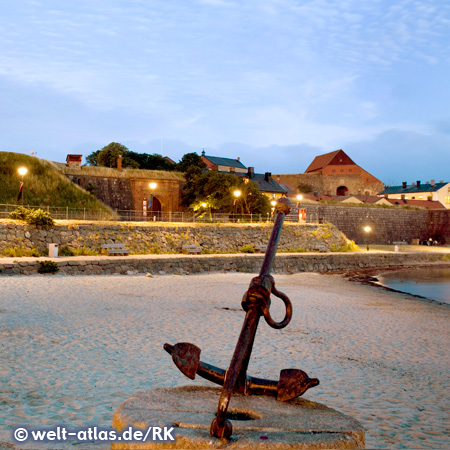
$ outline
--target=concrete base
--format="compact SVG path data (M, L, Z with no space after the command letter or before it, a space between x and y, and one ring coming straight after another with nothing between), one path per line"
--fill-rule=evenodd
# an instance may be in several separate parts
M233 427L232 439L228 441L210 437L209 428L217 408L221 388L184 386L179 388L158 388L136 393L118 407L113 416L113 427L120 431L126 429L130 426L141 428L152 426L175 426L176 441L163 443L155 442L113 442L111 449L138 449L155 448L192 449L196 448L265 449L306 449L358 449L365 448L365 439L364 430L360 423L353 419L321 404L298 398L288 402L279 402L273 397L233 395L228 410Z

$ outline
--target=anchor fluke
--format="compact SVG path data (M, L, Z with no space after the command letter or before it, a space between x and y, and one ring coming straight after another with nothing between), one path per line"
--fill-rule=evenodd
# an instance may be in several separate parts
M303 371L299 369L283 369L280 373L280 377L277 388L277 401L287 401L300 396L310 388L319 385L319 380L316 378L311 378Z
M164 348L168 353L172 355L172 358L175 364L182 373L190 379L194 380L198 369L200 364L200 357L201 349L193 344L189 343L178 343L173 346L168 343L164 344Z

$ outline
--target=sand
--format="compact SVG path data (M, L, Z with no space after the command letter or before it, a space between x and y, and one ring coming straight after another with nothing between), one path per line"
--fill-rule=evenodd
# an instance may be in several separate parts
M20 276L0 278L1 400L0 439L15 445L10 430L18 425L35 427L62 424L72 428L93 425L109 427L116 407L136 391L157 387L210 384L200 378L190 381L179 372L162 348L163 343L191 342L202 348L201 360L225 368L229 363L243 320L240 300L253 275L233 273L204 275L147 277L143 276ZM276 379L282 368L299 368L320 379L321 384L305 393L306 398L323 403L359 420L366 427L366 448L448 448L450 444L449 408L450 404L450 306L349 281L338 275L309 274L275 275L276 286L291 298L295 310L291 324L283 330L270 329L263 320L259 326L249 371L251 375ZM280 321L283 315L280 301L273 299L272 314ZM109 444L96 444L96 448L108 448Z

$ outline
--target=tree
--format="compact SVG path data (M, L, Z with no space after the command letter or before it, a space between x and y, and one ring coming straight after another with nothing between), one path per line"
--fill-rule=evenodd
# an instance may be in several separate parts
M142 169L151 170L158 170L171 171L175 170L175 165L170 162L161 155L160 154L156 154L138 153L128 150L126 154L127 158L131 159L138 163L138 168Z
M91 153L91 154L86 157L86 164L92 166L98 166L97 158L100 151L101 150L98 150Z
M113 167L117 167L117 159L119 155L123 158L128 150L125 146L116 142L112 142L101 149L96 151L92 153L86 157L86 161L89 165L96 166ZM122 166L126 167L126 161L122 161Z
M182 203L187 206L192 210L197 211L202 209L205 203L209 211L225 213L237 212L241 214L266 214L270 209L268 198L260 192L258 185L254 182L245 182L245 180L233 174L222 173L215 171L208 171L204 173L199 167L191 166L185 173L186 183L184 187L182 198ZM241 191L241 196L237 199L233 193L237 190Z
M187 171L191 166L195 166L201 168L201 169L206 168L206 165L198 154L194 152L190 153L184 154L181 160L176 164L175 169L176 170L182 172L187 172Z

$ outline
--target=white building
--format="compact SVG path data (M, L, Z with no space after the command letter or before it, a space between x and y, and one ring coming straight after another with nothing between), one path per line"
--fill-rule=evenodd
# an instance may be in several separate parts
M402 186L391 186L387 187L376 195L390 199L407 200L423 200L438 201L448 209L450 209L450 183L441 181L437 183L433 180L424 184L419 181L408 186L406 182L402 182Z

